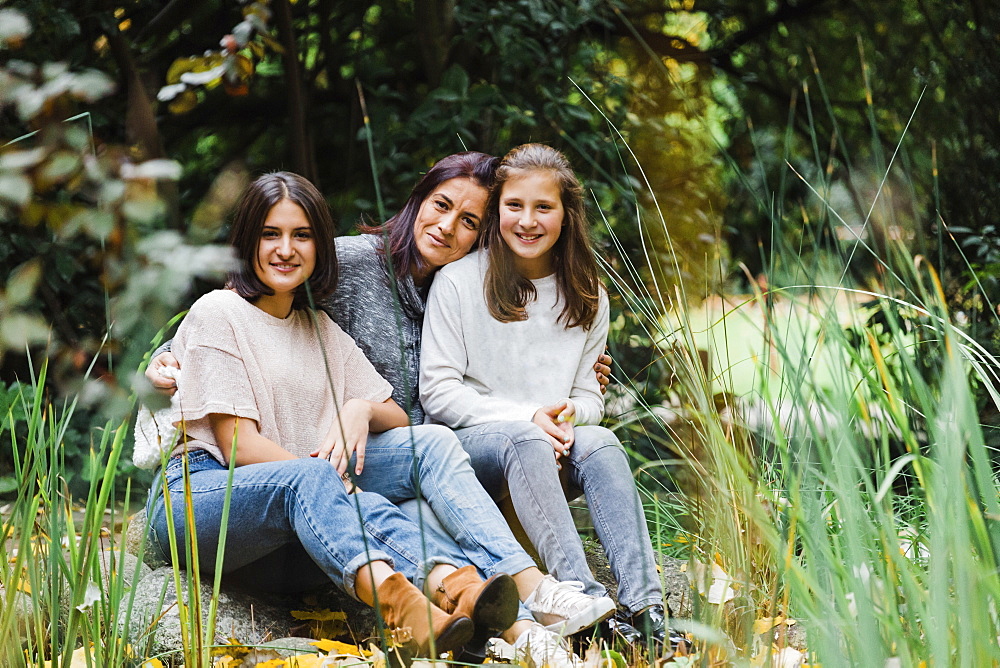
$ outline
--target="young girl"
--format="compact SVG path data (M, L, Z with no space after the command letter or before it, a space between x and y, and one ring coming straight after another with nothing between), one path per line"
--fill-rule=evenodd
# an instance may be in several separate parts
M537 143L514 148L502 160L491 195L484 234L485 248L441 269L431 287L424 322L419 396L429 419L454 427L482 484L496 500L508 496L520 522L549 571L560 580L579 580L588 594L597 595L604 591L591 574L560 483L560 472L577 496L582 489L619 586L619 603L628 612L619 627L629 640L662 644L666 636L662 593L646 524L626 452L612 432L599 426L605 405L591 363L604 348L608 329L608 301L589 240L580 185L561 152Z
M184 545L186 519L183 469L189 467L196 543L202 564L215 564L230 457L236 459L223 567L226 573L254 574L256 585L286 590L313 587L326 578L371 606L376 598L389 628L409 628L417 654L462 649L476 630L503 629L511 624L518 610L517 589L509 576L498 574L485 583L457 545L421 535L420 530L384 497L370 492L347 493L347 479L327 457L339 451L362 452L366 441L386 437L387 430L407 425L407 415L389 398L391 389L352 342L325 314L307 309L306 281L317 299L329 294L337 283L337 264L332 249L333 224L324 200L309 182L294 174L276 173L260 177L246 189L233 220L231 242L242 266L230 275L230 289L213 291L197 301L178 329L173 351L186 370L172 418L183 437L165 470L166 489L171 497L177 541ZM153 490L149 502L152 542L166 556L170 539L163 493ZM448 594L437 599L448 613L430 601L411 581Z

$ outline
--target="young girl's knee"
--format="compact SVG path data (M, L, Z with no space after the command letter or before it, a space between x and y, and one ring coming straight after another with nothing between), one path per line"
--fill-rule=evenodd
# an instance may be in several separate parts
M575 441L572 451L574 460L581 461L598 453L602 456L624 456L627 462L627 453L616 435L610 430L601 426L589 425L575 428Z

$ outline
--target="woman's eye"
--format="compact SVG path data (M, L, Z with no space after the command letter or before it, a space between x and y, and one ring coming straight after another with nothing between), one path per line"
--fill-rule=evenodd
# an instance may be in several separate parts
M275 230L264 230L261 236L265 239L272 239L277 238L278 234Z
M463 222L468 228L475 231L478 227L476 220L468 217L463 217Z
M436 207L437 208L442 211L446 211L448 207L446 202L442 200L438 200L434 202L434 203Z
M504 205L510 209L518 209L522 206L519 202L515 202L511 201L513 202L508 202Z
M312 239L312 235L310 231L300 231L296 233L296 239L307 240Z
M539 210L544 211L548 211L552 209L551 205L546 204L542 204L538 206Z

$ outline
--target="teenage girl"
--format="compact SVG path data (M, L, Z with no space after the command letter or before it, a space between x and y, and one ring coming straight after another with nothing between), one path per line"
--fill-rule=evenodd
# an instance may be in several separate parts
M509 575L497 575L485 583L457 545L427 536L383 496L367 491L350 495L330 453L390 438L437 438L431 433L406 435L407 416L390 397L391 390L350 338L323 313L308 309L305 285L320 299L337 285L337 262L332 250L333 223L324 200L309 181L282 171L259 177L244 192L233 220L231 242L241 266L230 274L229 289L217 290L197 300L178 329L173 350L187 371L171 418L183 436L165 469L165 490L152 489L148 506L152 542L166 557L171 539L164 494L170 494L177 542L183 544L192 529L203 564L214 564L219 542L230 459L235 459L223 571L254 577L256 583L279 589L305 589L329 580L371 606L376 600L389 628L407 628L419 655L461 649L476 633L507 628L518 611L517 590ZM424 584L428 591L450 593L450 598L424 595L413 583ZM189 510L196 523L186 531ZM187 490L193 507L184 508ZM462 462L454 470L462 476Z
M425 313L419 396L429 418L455 429L483 486L496 500L509 496L517 517L548 570L559 580L579 580L587 594L600 595L604 588L592 577L565 498L561 475L574 495L584 492L597 532L616 577L627 640L663 644L666 637L662 591L643 511L625 450L612 432L598 425L603 416L603 399L591 363L604 348L609 327L607 298L589 239L580 184L562 153L543 144L525 144L510 151L501 162L488 205L483 248L441 269L432 285Z

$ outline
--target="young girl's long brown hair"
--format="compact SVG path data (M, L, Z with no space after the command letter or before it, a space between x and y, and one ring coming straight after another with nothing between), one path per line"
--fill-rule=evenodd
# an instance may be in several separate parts
M511 178L533 171L545 171L554 175L559 184L564 215L561 233L553 249L557 288L564 304L558 320L568 328L581 326L588 331L597 315L601 285L596 261L590 240L584 207L582 187L564 155L556 149L540 144L524 144L511 150L501 161L489 199L484 236L489 260L484 283L485 299L491 315L502 323L527 319L525 306L537 296L534 285L516 271L513 253L500 234L499 211L503 186Z

